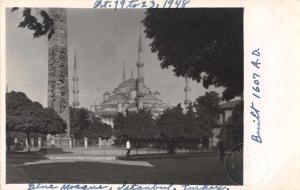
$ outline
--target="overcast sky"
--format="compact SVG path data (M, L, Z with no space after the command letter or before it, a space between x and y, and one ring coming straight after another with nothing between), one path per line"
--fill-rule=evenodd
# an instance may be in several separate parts
M130 77L130 70L134 68L134 75L136 76L137 70L136 66L137 58L137 47L140 22L143 19L145 10L119 10L115 12L114 10L94 9L67 9L68 44L70 103L71 104L73 100L72 91L72 82L71 78L74 58L74 51L76 48L79 77L79 97L80 107L88 107L95 102L99 103L102 99L102 94L106 91L111 91L119 85L122 80L122 62L125 61L126 65L127 78ZM9 90L20 91L24 92L30 99L40 102L43 106L47 106L47 70L48 58L47 39L44 37L37 39L33 39L31 31L20 28L16 28L21 19L21 11L11 12L7 11L7 36L6 40L7 48L7 83ZM162 98L165 102L175 105L184 101L184 79L175 76L171 68L162 70L156 54L152 53L149 47L151 40L146 38L143 33L144 72L145 84L153 91L157 90L161 92ZM190 82L192 88L191 99L193 100L197 97L204 94L206 90L198 82ZM215 87L209 90L216 90ZM221 92L221 88L216 91Z

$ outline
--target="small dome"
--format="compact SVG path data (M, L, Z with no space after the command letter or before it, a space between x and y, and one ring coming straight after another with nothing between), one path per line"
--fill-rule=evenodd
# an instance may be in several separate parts
M109 95L111 94L107 91L102 95Z

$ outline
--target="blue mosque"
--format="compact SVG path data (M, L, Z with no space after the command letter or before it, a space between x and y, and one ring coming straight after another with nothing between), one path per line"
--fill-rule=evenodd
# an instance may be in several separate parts
M131 75L129 79L126 78L125 65L123 62L123 81L111 92L106 91L103 95L103 99L101 103L93 105L93 111L97 117L101 118L102 122L111 125L113 128L114 124L113 119L119 113L126 114L126 111L136 111L139 109L147 109L156 117L162 113L169 105L163 102L159 91L153 91L146 86L144 82L143 71L144 62L143 61L143 57L142 38L140 33L138 44L138 58L136 66L137 66L137 75L136 79L133 75L133 70L131 71Z

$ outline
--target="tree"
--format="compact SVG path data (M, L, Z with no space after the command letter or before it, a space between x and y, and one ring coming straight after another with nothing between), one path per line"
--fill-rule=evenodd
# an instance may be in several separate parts
M37 102L32 102L24 93L20 92L15 92L13 91L6 94L6 129L8 133L11 131L20 131L25 133L28 141L32 132L47 134L59 134L64 133L66 128L66 124L53 109L47 108L43 108L42 105ZM30 149L27 150L30 151Z
M103 123L100 119L96 118L94 118L93 121L90 121L89 126L89 127L83 130L83 136L87 137L91 139L96 139L100 138L104 139L108 139L112 137L112 129L110 125Z
M195 120L191 114L186 114L188 115L183 114L183 109L182 109L180 104L179 104L175 107L166 109L162 115L158 118L157 124L160 134L163 139L167 144L168 149L170 154L175 153L175 150L177 146L181 143L195 141L200 140L200 133L198 129L196 120Z
M83 130L89 126L89 118L88 111L83 108L71 108L70 106L70 122L71 136L75 138L83 138L82 134Z
M193 104L195 111L196 117L199 123L203 137L203 144L208 147L208 142L209 138L212 134L212 129L218 126L217 122L219 117L220 109L219 105L220 99L218 93L217 93L213 91L209 92L206 92L204 96L201 96L197 98Z
M125 136L126 131L125 130L125 126L126 120L125 115L121 114L123 113L118 113L118 114L114 119L114 125L113 134L116 138L115 143L117 144L121 144L125 143L127 139L126 138L126 134Z
M207 88L211 85L218 87L225 87L223 94L223 98L227 100L231 99L236 96L243 96L243 9L239 8L234 8L230 9L226 8L202 8L200 9L148 9L143 23L146 28L145 31L147 37L152 39L151 50L158 53L158 59L161 60L161 68L167 68L172 65L174 73L178 76L183 76L187 75L198 82L202 81L203 86Z
M87 110L83 108L70 108L70 124L71 132L72 136L78 139L85 137L92 139L96 139L100 138L107 139L111 137L112 135L112 131L111 126L108 125L103 123L100 119L94 116Z
M195 113L193 109L193 106L191 102L187 107L187 111L185 115L186 116L185 121L185 133L187 138L194 139L201 139L198 137L202 137L201 129L199 127L199 122L197 120Z
M187 111L185 115L185 139L187 142L186 146L184 147L189 149L192 148L196 148L203 138L203 132L202 132L196 117L192 103L189 103L187 107Z
M115 118L115 132L117 139L118 143L123 143L127 140L131 141L136 147L139 147L143 145L143 143L148 143L154 139L158 138L158 133L152 114L147 110L143 109L136 112L127 112L126 115L120 114Z

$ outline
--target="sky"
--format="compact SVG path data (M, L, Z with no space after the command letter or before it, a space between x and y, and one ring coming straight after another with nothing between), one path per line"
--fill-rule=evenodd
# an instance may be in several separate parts
M145 9L120 10L116 11L107 9L67 9L68 61L69 69L70 103L71 105L73 100L72 87L72 79L74 56L75 49L76 49L79 78L79 96L80 107L84 107L88 108L96 102L98 105L102 100L102 94L106 91L112 92L122 81L123 65L124 60L128 79L133 68L135 78L137 73L137 51L139 32L144 15ZM6 13L6 54L7 82L8 90L20 91L25 93L31 100L39 102L44 106L47 106L48 46L46 37L37 38L33 38L31 30L16 27L22 19L20 10L11 13L8 9ZM164 102L174 105L184 102L184 78L175 76L171 67L162 70L156 53L152 53L149 46L151 39L145 38L145 34L142 34L143 46L144 73L145 83L152 91L159 91ZM221 93L223 89L211 87L208 90L202 87L202 84L195 81L190 81L190 85L192 89L190 95L192 101L199 96L204 95L206 91L213 90Z

